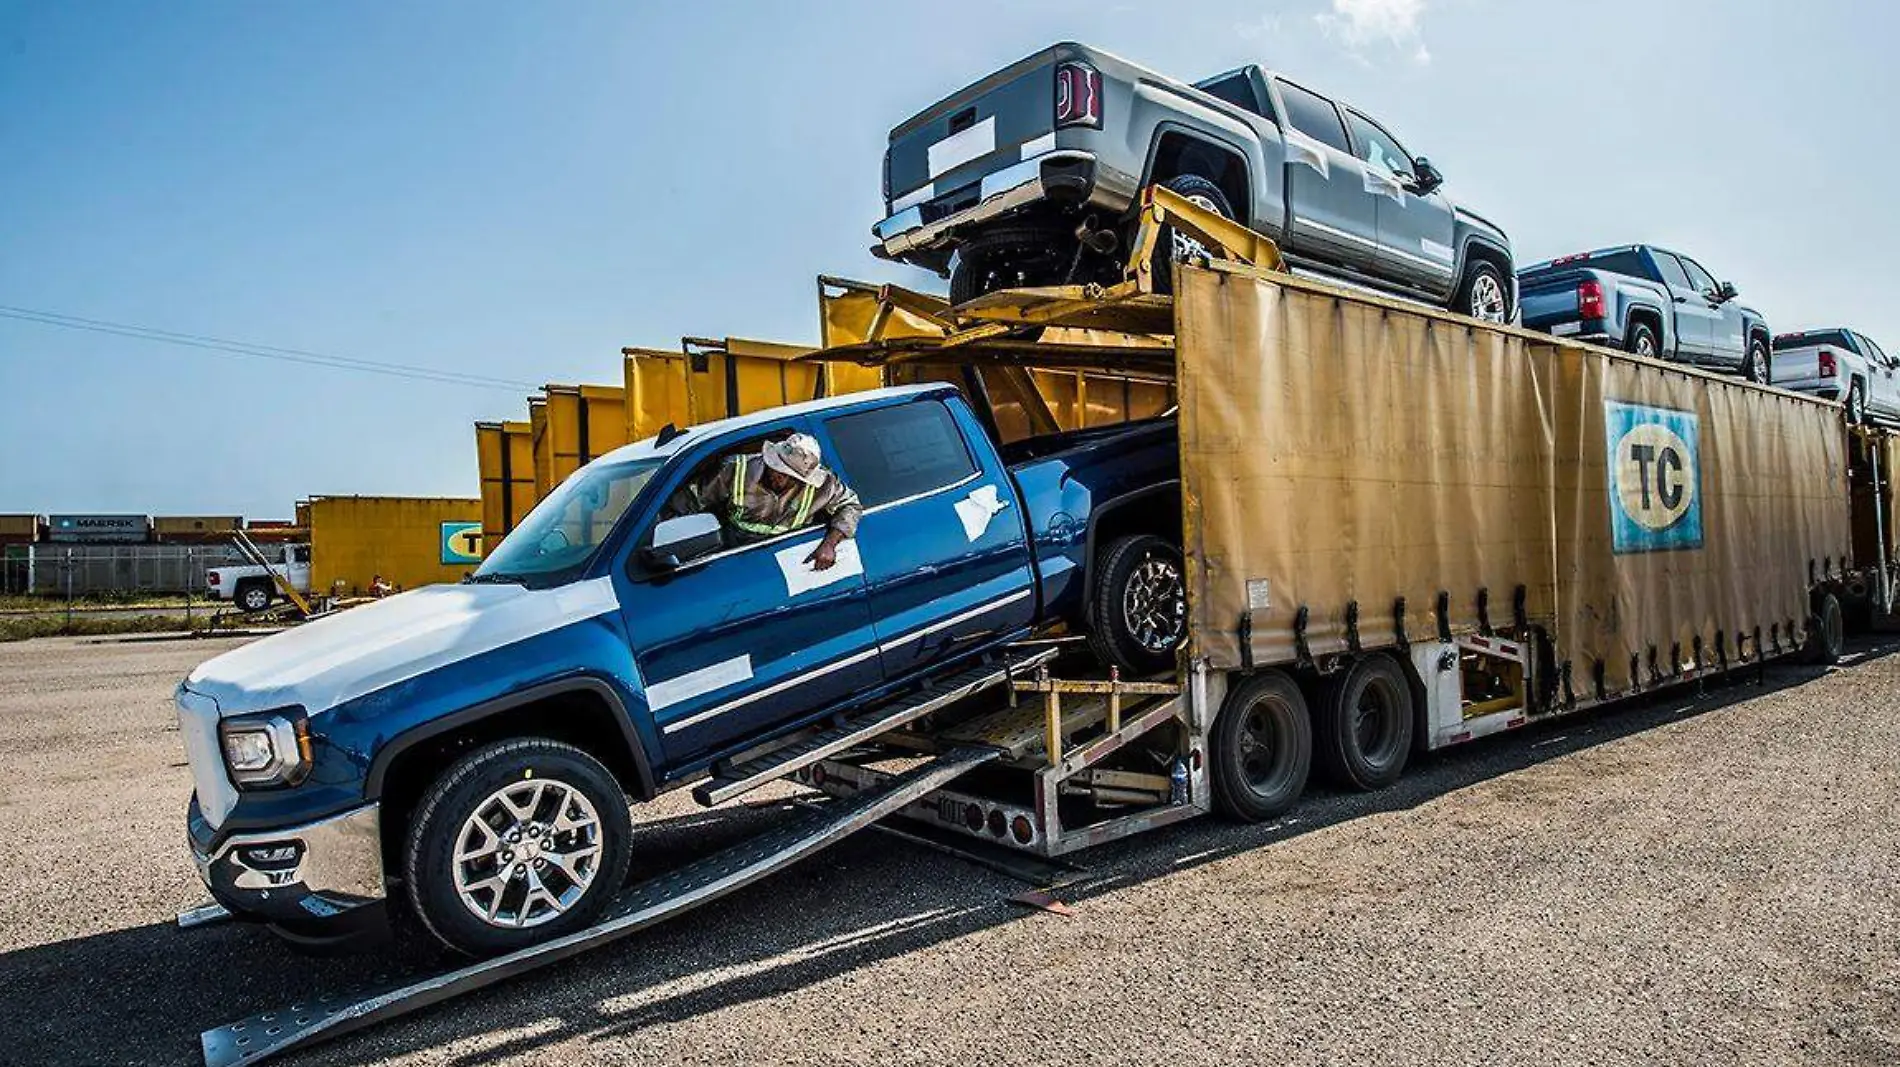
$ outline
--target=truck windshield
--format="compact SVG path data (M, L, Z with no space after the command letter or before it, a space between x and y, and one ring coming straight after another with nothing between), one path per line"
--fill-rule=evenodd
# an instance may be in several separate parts
M657 457L613 464L587 467L570 477L531 510L524 520L493 549L469 580L475 582L516 582L540 588L570 581L582 571L664 460Z

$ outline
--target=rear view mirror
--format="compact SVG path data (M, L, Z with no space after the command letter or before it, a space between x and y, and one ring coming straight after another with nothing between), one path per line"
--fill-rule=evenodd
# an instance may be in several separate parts
M719 520L709 513L700 512L663 520L654 527L651 544L641 552L648 567L663 570L676 569L685 563L723 547L723 537Z
M1444 175L1425 157L1419 156L1414 161L1415 186L1419 195L1428 195L1444 184Z

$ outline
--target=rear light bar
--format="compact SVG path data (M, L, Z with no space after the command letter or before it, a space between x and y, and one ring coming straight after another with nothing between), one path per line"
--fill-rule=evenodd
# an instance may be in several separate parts
M1077 62L1064 62L1055 66L1055 99L1054 118L1056 127L1081 126L1101 128L1103 117L1101 73L1088 65Z
M1579 314L1582 319L1601 319L1605 317L1605 309L1604 292L1601 283L1595 280L1587 280L1578 284L1577 291Z
M1592 253L1580 253L1556 258L1551 261L1551 266L1558 266L1589 259Z
M1832 351L1823 349L1817 354L1817 376L1822 377L1835 377L1838 372L1837 364L1835 355Z

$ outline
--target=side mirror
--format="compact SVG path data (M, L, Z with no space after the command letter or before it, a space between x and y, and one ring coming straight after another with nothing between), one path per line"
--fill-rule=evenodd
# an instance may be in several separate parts
M1716 295L1721 302L1726 302L1736 299L1739 295L1738 288L1731 282L1726 281L1721 283Z
M1415 178L1414 183L1418 195L1428 195L1443 185L1445 176L1425 157L1419 156L1413 162Z
M723 547L723 535L718 519L711 514L700 512L663 520L655 525L651 544L641 551L643 562L653 570L675 570L694 559Z

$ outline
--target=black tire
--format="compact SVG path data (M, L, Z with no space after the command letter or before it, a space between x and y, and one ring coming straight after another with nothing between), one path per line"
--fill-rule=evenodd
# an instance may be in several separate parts
M611 773L589 754L571 745L543 738L518 738L491 744L468 753L443 772L421 797L409 826L403 857L403 872L414 913L437 940L454 951L476 956L508 952L591 925L623 886L630 860L631 821L625 795ZM595 831L554 832L552 804L561 804L563 817L573 811L557 798L531 792L525 836L507 838L510 826L481 821L500 834L497 849L513 843L522 853L497 852L493 862L470 861L473 876L488 872L504 886L487 897L506 916L509 900L525 923L517 926L494 923L476 915L455 884L457 841L478 815L489 806L506 786L530 783L564 785L593 807ZM585 885L568 876L558 861L551 863L539 855L542 840L559 842L571 850L591 843L599 848ZM537 920L528 887L536 883L565 895L578 887L579 895L550 917ZM524 818L515 814L513 826L519 828ZM518 869L520 877L502 877Z
M952 263L949 282L949 300L954 307L993 291L1010 288L1059 284L1063 279L1063 273L1074 255L1075 240L1073 236L1052 228L1015 226L997 228L976 234L958 248Z
M1411 753L1414 730L1414 703L1409 681L1401 664L1388 654L1375 653L1356 660L1343 674L1328 684L1314 723L1316 757L1329 780L1345 788L1368 791L1389 787L1401 777Z
M1179 549L1161 537L1146 534L1117 538L1100 551L1093 569L1091 648L1103 663L1119 667L1124 673L1140 676L1167 670L1175 666L1175 654L1186 636L1185 566Z
M1649 358L1662 358L1660 341L1654 328L1646 322L1638 321L1633 324L1625 341L1626 351Z
M273 593L270 583L260 580L251 580L240 583L236 591L234 601L243 612L253 613L267 609L273 601Z
M1849 425L1862 425L1868 422L1865 397L1865 388L1862 381L1857 378L1852 380L1844 406L1844 417Z
M1747 346L1741 371L1746 380L1760 384L1769 384L1772 380L1771 358L1767 343L1758 336L1750 338Z
M1463 277L1447 309L1479 320L1501 324L1510 322L1513 313L1509 284L1502 270L1488 259L1468 258Z
M1312 724L1306 701L1298 685L1282 672L1270 670L1244 680L1229 693L1221 709L1210 738L1210 774L1216 806L1224 815L1243 822L1260 822L1277 817L1291 808L1304 792L1312 761Z
M1838 598L1832 592L1822 592L1813 599L1814 615L1809 619L1807 641L1804 651L1805 662L1818 665L1833 665L1839 661L1844 651L1845 629L1844 615Z
M1236 219L1235 210L1226 195L1214 181L1197 174L1184 174L1162 181L1160 185L1230 220ZM1172 226L1164 226L1159 234L1153 260L1155 292L1165 294L1172 293L1172 266L1175 261L1200 246L1198 242L1183 235L1178 243Z

